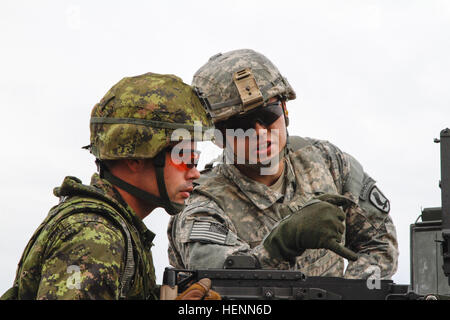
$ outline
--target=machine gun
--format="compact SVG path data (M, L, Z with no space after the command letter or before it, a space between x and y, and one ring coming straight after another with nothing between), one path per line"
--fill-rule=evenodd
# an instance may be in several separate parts
M428 208L423 210L421 215L422 221L412 224L410 230L411 256L411 285L398 285L391 280L382 280L373 278L365 279L346 279L335 277L308 277L299 271L260 269L252 256L231 256L226 259L223 269L188 270L169 268L165 269L161 291L161 299L172 300L190 284L203 278L211 279L212 289L219 293L223 299L238 300L242 299L261 300L277 299L282 300L416 300L423 300L450 299L450 129L443 129L440 134L440 138L434 141L441 144L441 178L440 183L442 204L442 208Z
M408 291L409 285L395 285L392 280L362 279L346 279L335 277L307 277L300 271L261 269L257 268L256 261L250 256L231 256L226 259L223 269L186 270L169 268L165 269L161 291L161 299L174 299L180 293L186 289L190 283L195 282L203 278L209 278L212 283L212 289L219 293L224 300L335 300L382 300L386 299L399 300L419 299L423 298Z

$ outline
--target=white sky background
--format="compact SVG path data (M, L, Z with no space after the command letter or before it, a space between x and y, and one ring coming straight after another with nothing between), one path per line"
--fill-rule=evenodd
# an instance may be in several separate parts
M359 160L391 202L391 214L397 228L400 250L399 270L394 277L396 283L409 284L409 228L424 207L440 206L440 188L439 145L432 143L443 128L450 126L450 1L261 1L95 1L2 1L0 5L0 107L2 123L0 127L1 146L0 179L0 293L12 285L18 260L29 238L57 200L52 194L53 187L60 185L66 175L78 176L86 184L95 170L93 157L80 147L89 144L89 118L92 107L121 78L149 72L176 74L189 84L195 71L214 54L242 48L251 48L262 53L275 63L296 91L299 98L288 103L291 123L289 133L329 140ZM159 208L143 221L157 235L153 254L159 284L164 267L168 265L166 228L169 216ZM201 166L219 152L212 144L203 146Z

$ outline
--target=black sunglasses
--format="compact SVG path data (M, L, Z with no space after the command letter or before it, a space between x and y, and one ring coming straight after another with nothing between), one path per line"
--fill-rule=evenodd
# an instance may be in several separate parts
M267 105L261 108L256 108L250 112L245 114L241 116L235 116L224 121L220 122L216 124L217 129L221 130L230 129L236 130L241 129L245 131L255 127L256 122L260 123L267 128L279 118L283 113L283 109L281 106L281 102L278 101Z

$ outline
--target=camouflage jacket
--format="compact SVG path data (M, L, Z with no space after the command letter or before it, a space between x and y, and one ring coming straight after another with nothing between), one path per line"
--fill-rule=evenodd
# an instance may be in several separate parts
M51 209L48 215L30 240L21 258L13 288L15 292L13 298L18 299L155 299L157 290L151 248L154 235L135 214L109 182L94 174L90 186L83 185L80 180L73 177L66 177L62 185L54 190L56 196L60 197L60 203Z
M265 185L252 180L244 175L233 165L223 163L204 173L198 181L199 185L194 190L184 211L171 219L168 229L169 244L169 260L172 265L179 268L221 268L227 256L243 254L255 256L263 268L286 269L299 270L310 276L336 276L350 278L366 278L373 275L389 279L397 270L398 250L395 228L389 214L390 206L389 202L375 185L375 181L366 174L359 163L351 156L341 151L331 143L307 138L290 137L304 141L299 148L291 148L285 158L285 194L277 193ZM324 249L308 249L294 261L280 261L271 258L261 243L264 238L284 216L280 206L289 206L293 213L312 197L321 193L343 194L351 198L358 204L346 210L346 230L342 240L346 246L358 253L359 259L354 262L349 262L344 272L344 259L331 251Z

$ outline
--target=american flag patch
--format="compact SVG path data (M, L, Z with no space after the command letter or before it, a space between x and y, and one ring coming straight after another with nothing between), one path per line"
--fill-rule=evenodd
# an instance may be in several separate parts
M225 227L219 224L214 223L205 221L195 221L192 227L189 239L195 241L200 241L211 242L221 244L225 244L226 236L227 238L228 231Z

